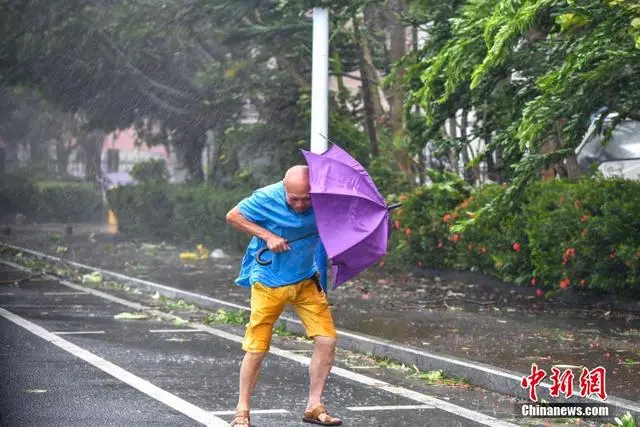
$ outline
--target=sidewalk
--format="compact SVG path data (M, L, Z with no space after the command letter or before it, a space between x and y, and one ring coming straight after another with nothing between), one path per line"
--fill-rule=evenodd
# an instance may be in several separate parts
M532 362L547 372L547 382L553 365L566 365L575 367L574 393L579 394L579 379L581 366L591 369L601 366L607 368L606 388L609 395L635 402L640 401L640 303L633 301L578 301L576 295L547 302L535 296L535 289L509 286L484 278L461 274L450 274L441 276L391 275L377 267L329 294L338 328L387 340L431 353L451 356L523 374L530 374ZM38 227L14 228L9 236L2 236L0 241L59 257L58 246L67 247L66 259L204 295L248 307L249 292L232 284L240 261L237 256L219 259L183 262L177 255L184 250L194 250L132 240L99 227L75 227L73 236L64 236L64 226L45 225ZM60 235L51 235L57 228Z

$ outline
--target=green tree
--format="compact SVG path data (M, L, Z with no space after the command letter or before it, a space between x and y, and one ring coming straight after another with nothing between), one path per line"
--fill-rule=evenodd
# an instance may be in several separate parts
M488 158L498 151L504 164L502 171L505 177L513 179L518 186L538 177L542 169L558 164L554 172L572 178L578 177L572 156L588 125L592 114L603 106L620 113L622 118L635 116L639 110L638 48L635 41L639 6L633 2L592 0L583 2L550 0L528 1L510 1L467 0L451 17L450 38L445 41L438 39L426 49L430 54L418 59L409 74L407 82L412 85L412 101L424 108L428 134L437 135L447 118L454 116L457 111L473 109L480 120L475 122L473 135L484 136L488 148L477 159Z

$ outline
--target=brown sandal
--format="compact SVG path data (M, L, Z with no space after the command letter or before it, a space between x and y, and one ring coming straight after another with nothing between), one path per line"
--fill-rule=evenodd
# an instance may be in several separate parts
M230 426L233 427L251 427L249 415L249 411L247 410L238 410L233 417Z
M324 426L337 426L342 425L342 421L340 419L332 417L326 410L322 404L320 404L314 408L313 411L307 411L304 413L303 422ZM321 421L320 417L323 413L326 416L323 418L327 421Z

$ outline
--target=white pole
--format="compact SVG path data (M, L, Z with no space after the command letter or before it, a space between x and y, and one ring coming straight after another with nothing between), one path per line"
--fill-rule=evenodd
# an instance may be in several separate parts
M322 8L313 8L313 15L312 78L311 111L311 117L310 148L311 152L321 154L326 151L328 145L325 137L328 137L328 89L329 80L328 76L329 64L329 28L328 9Z

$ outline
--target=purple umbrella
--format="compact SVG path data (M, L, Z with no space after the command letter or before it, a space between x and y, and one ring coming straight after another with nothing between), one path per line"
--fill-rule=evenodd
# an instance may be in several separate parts
M387 244L390 232L389 221L389 211L400 205L388 206L365 169L345 151L333 143L331 148L320 155L302 150L309 168L312 203L316 218L319 235L330 259L335 280L334 289L374 264L387 253Z

